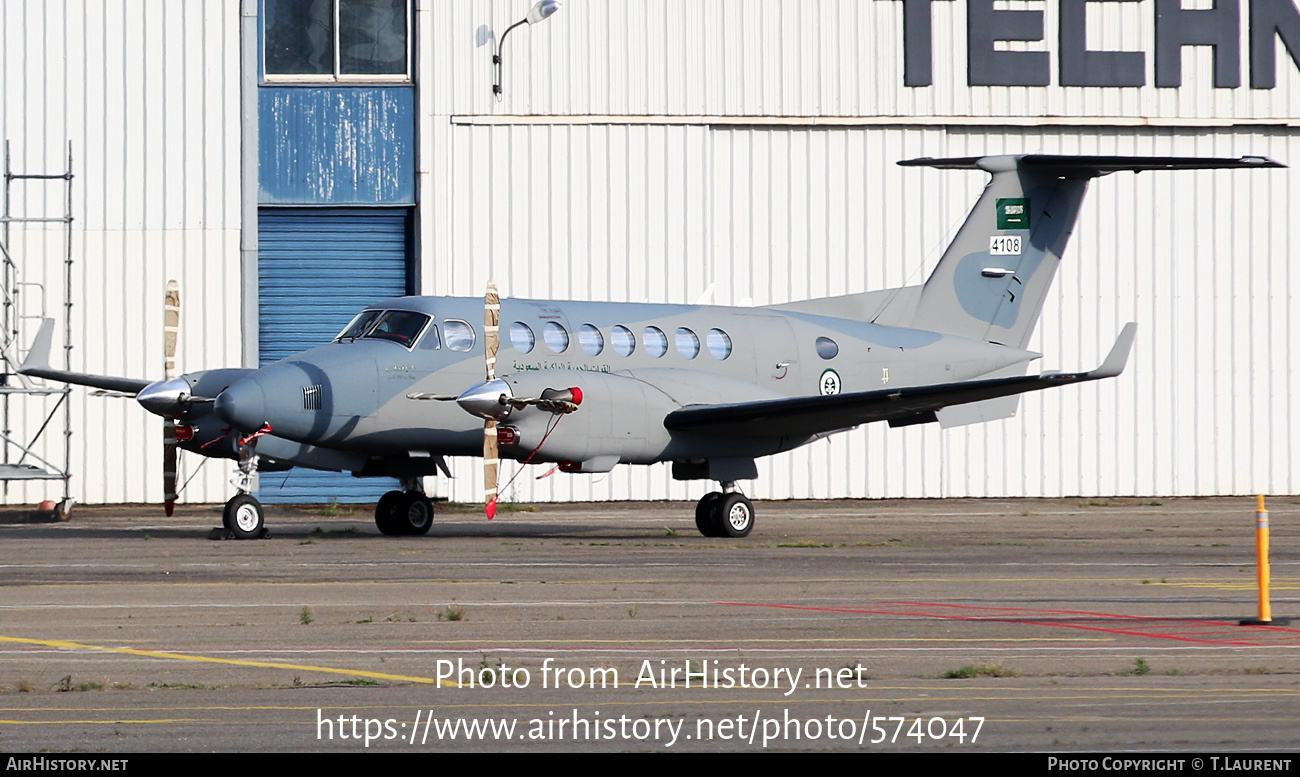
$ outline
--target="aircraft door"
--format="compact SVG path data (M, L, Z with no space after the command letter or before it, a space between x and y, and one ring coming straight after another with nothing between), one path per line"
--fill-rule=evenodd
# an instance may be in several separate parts
M793 330L786 316L760 310L742 312L739 317L745 322L755 359L755 383L787 395L799 395L817 392L805 384L798 344Z

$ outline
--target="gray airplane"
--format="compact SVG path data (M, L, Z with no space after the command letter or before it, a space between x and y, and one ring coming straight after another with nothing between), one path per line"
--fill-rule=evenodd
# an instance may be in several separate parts
M378 302L360 313L333 341L258 369L220 369L186 374L154 382L54 370L48 364L53 321L43 324L21 373L131 395L149 411L164 417L169 468L164 484L169 513L175 497L175 448L239 462L238 494L225 505L224 524L233 537L252 538L264 533L263 509L251 492L254 473L299 467L399 478L403 489L385 494L376 507L375 523L384 534L424 535L433 521L432 502L422 491L422 477L448 472L445 456L484 456L487 517L495 513L498 459L556 463L564 472L603 473L617 465L671 462L674 478L719 482L696 506L696 525L706 537L744 537L754 527L754 507L735 483L757 477L756 460L865 423L962 425L1011 416L1024 392L1115 376L1124 369L1136 324L1126 324L1102 366L1089 372L1024 374L1037 353L1025 350L1091 179L1117 171L1283 167L1265 157L1207 158L1036 155L905 160L901 165L985 171L992 176L952 243L923 285L757 308L499 299L491 284L486 299L406 297Z

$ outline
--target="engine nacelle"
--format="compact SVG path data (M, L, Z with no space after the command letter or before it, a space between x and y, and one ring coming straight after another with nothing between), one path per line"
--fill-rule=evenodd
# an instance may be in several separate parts
M577 400L578 408L570 413L560 413L534 406L511 410L499 423L516 431L517 439L500 447L502 456L523 460L542 443L534 456L533 461L566 462L569 471L606 471L618 463L651 463L669 443L670 433L658 423L627 423L627 414L634 413L649 418L660 418L678 407L670 398L637 379L618 374L578 371L543 370L511 374L500 378L509 385L514 399L535 398Z

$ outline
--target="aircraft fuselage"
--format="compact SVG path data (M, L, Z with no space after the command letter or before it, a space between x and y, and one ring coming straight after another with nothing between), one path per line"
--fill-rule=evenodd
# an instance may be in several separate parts
M818 435L757 434L740 439L671 431L662 422L667 413L692 405L711 405L964 381L1032 360L1037 354L982 341L801 312L714 306L510 300L502 301L501 342L495 369L517 396L538 395L544 389L578 387L585 398L579 410L558 421L554 414L532 407L514 410L500 422L516 431L517 442L501 446L502 457L566 463L574 471L605 471L617 464L769 455L803 445ZM481 455L483 422L452 402L414 401L408 395L429 393L453 398L484 377L483 302L474 298L405 297L377 303L367 311L404 311L428 318L413 334L383 333L343 338L265 366L226 389L216 403L216 413L247 435L269 422L274 439L259 442L259 453L276 461L317 467L332 454L335 468L378 474L434 469L429 456Z

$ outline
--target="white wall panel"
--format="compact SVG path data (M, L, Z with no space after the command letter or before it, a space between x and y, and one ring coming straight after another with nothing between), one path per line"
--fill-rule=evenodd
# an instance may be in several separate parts
M478 295L489 276L514 296L692 303L711 287L713 302L764 304L922 282L983 184L982 174L897 168L904 157L1031 151L1079 153L1265 154L1300 164L1300 71L1279 46L1276 89L1213 89L1208 51L1185 49L1183 88L1153 88L1154 1L1089 4L1090 46L1147 52L1147 87L1121 89L966 86L966 3L934 2L934 85L902 87L902 4L894 0L569 0L551 20L510 33L502 101L491 95L493 37L528 10L519 0L419 2L421 266L425 293ZM1284 172L1115 175L1095 182L1034 341L1046 368L1091 367L1127 319L1142 326L1128 372L1116 380L1027 396L1017 419L961 429L868 427L762 462L756 496L920 496L1296 492L1298 418L1291 408L1291 374L1300 361L1294 304L1300 281L1288 258L1300 254L1300 175ZM237 0L8 0L0 7L0 139L10 139L18 171L61 170L68 138L75 157L74 369L151 377L160 371L162 284L176 276L184 294L182 368L239 363L239 53ZM74 494L88 501L157 501L160 424L127 402L94 398L74 392ZM620 468L606 475L545 477L535 466L514 487L521 500L698 497L703 485L673 483L665 468ZM32 229L16 241L27 278L60 282L62 244ZM222 501L227 495L224 464L214 463L189 487L191 499ZM458 499L477 498L477 461L456 462L459 479L435 486ZM1056 4L1017 0L1015 7L1046 12L1044 48L1056 56ZM57 195L32 189L14 207L35 214L61 210ZM36 502L43 488L13 486L9 501Z
M1018 0L997 5L999 10L1043 11L1043 41L997 44L1009 49L1047 51L1050 58L1051 86L967 86L967 9L964 0L933 3L933 84L923 87L904 87L902 2L890 0L567 0L558 13L539 25L518 27L506 40L505 95L499 103L491 93L494 37L527 12L527 5L513 0L465 0L434 4L430 14L431 34L448 51L449 71L442 72L434 112L458 115L852 117L988 118L1101 117L1131 121L1268 120L1295 122L1300 115L1300 70L1277 40L1276 88L1250 89L1248 0L1241 0L1241 88L1214 88L1209 47L1183 47L1183 85L1178 88L1155 88L1155 0L1126 3L1091 3L1088 7L1088 45L1094 49L1145 53L1145 87L1060 87L1059 14L1055 0Z
M183 294L182 336L178 356L182 370L239 365L239 77L237 0L8 0L0 5L0 138L10 141L16 173L62 172L70 140L73 157L73 370L138 377L162 376L162 299L167 279L178 279ZM79 502L161 502L161 422L128 400L91 397L86 389L73 388L72 491ZM46 282L48 311L58 312L63 300L63 238L58 231L14 226L13 243L23 279ZM63 215L62 188L51 184L14 185L13 211L30 215ZM222 501L227 497L226 466L208 464L182 497L191 501ZM56 494L55 485L11 483L7 498L10 503L30 503ZM16 437L35 430L44 416L14 401ZM184 455L181 468L192 473L200 460ZM55 354L61 357L62 327L56 333ZM61 428L45 434L61 446Z
M1297 420L1291 408L1288 377L1300 354L1292 308L1300 283L1287 261L1300 239L1293 224L1300 181L1289 171L1119 173L1094 182L1031 347L1044 353L1041 369L1089 368L1098 364L1125 321L1139 321L1138 339L1128 370L1118 379L1025 396L1018 418L959 429L867 427L762 462L751 492L762 497L887 497L1205 494L1295 491ZM713 302L764 304L923 282L985 182L985 174L897 167L899 158L1031 151L1226 156L1265 154L1283 160L1300 159L1300 138L1284 129L1144 129L948 127L845 128L606 125L457 126L448 134L454 189L467 192L452 208L451 261L440 268L438 293L477 295L490 275L498 278L506 295L690 303L713 284ZM671 483L665 468L621 468L607 475L535 477L546 469L533 466L515 485L516 499L693 498L705 485ZM475 462L466 461L456 481L438 484L456 499L476 499ZM478 183L490 168L492 185Z

